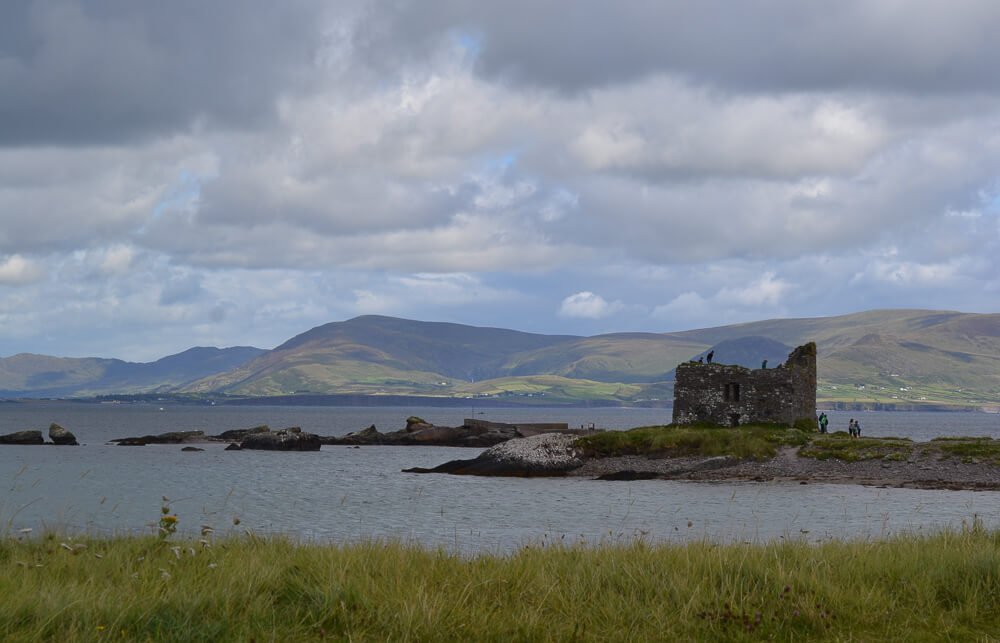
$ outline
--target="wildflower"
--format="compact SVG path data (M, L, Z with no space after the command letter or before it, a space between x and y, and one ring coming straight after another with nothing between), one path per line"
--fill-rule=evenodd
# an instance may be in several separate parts
M175 546L170 548L173 553L174 553L175 557L175 558L180 559L180 548L179 546Z
M97 631L100 632L104 631L106 628L106 626L102 625L97 625L96 628Z
M64 549L69 551L73 551L73 548L69 545L66 543L60 543L60 546Z

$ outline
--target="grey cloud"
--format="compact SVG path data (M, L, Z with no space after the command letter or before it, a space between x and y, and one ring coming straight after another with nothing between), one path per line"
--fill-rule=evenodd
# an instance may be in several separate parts
M197 122L214 127L244 127L261 124L274 116L278 94L298 88L322 41L321 2L312 0L266 1L223 0L219 1L180 0L167 2L120 0L63 0L50 2L19 0L0 4L0 122L0 145L69 144L124 141L186 130Z
M172 277L164 283L160 290L159 305L166 306L193 301L200 297L204 292L200 275L189 273L182 275L176 275Z
M731 89L766 90L810 90L836 88L876 88L909 92L996 91L1000 86L993 62L1000 57L1000 7L990 0L966 0L913 3L874 3L864 0L830 3L758 0L734 3L724 0L696 2L604 2L588 0L568 4L554 0L515 0L503 3L471 3L458 0L397 2L372 13L357 37L357 48L375 63L398 65L407 55L426 54L434 42L460 31L477 37L481 45L479 67L486 76L570 91L626 82L654 74L673 74Z

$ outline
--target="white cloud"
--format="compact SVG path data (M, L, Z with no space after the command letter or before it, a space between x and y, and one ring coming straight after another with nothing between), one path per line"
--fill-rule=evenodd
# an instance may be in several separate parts
M622 309L623 305L621 301L608 302L601 296L589 291L581 291L565 298L560 305L559 314L564 317L576 318L599 319L607 317Z
M997 192L1000 143L998 40L979 37L1000 27L1000 8L987 0L913 7L850 1L822 11L801 2L753 3L735 9L711 0L684 8L631 2L592 10L568 24L559 3L532 3L530 24L521 19L528 4L421 3L297 2L257 8L283 27L262 32L234 2L205 4L194 23L154 4L119 3L105 12L91 11L79 0L31 13L0 2L0 36L7 47L0 74L15 90L0 95L0 105L15 117L0 127L0 283L9 287L0 307L7 349L114 354L182 349L190 342L273 344L312 325L367 312L492 324L502 315L540 331L561 332L709 325L787 314L817 314L886 305L980 310L994 305L1000 262ZM475 34L475 46L456 45L456 33ZM251 39L268 43L249 52L239 44Z
M0 285L19 286L30 284L45 278L45 269L39 264L18 254L14 254L0 260Z
M731 302L744 307L772 307L780 304L783 296L788 290L790 286L788 282L775 276L774 272L764 272L760 278L744 286L735 288L727 287L719 291L714 298L719 303Z

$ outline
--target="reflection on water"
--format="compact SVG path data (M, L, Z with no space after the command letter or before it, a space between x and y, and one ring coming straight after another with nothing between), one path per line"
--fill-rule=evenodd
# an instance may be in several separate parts
M342 542L363 539L395 539L468 551L503 551L539 541L603 542L644 538L654 542L699 539L736 542L775 539L877 538L900 532L956 527L976 515L988 526L1000 526L1000 493L865 488L857 486L762 483L693 483L670 481L603 482L574 479L506 479L407 474L400 469L413 466L432 466L451 459L474 457L479 449L431 447L325 447L317 453L226 452L223 445L204 445L205 452L185 453L177 446L117 447L104 444L110 438L174 430L203 429L213 432L265 423L275 427L295 425L321 433L342 433L376 423L381 430L395 430L413 413L438 424L458 424L472 410L401 408L192 407L90 406L67 404L0 405L0 432L45 427L54 420L73 430L85 447L0 447L0 520L7 531L28 527L95 533L152 531L164 494L181 519L181 530L192 535L205 523L221 534L247 529L322 541ZM901 413L858 413L867 435L893 434L924 439L943 434L999 435L997 415L977 414ZM566 421L573 425L592 422L614 428L662 422L669 410L619 409L476 409L497 421ZM851 414L830 412L832 429L845 425Z

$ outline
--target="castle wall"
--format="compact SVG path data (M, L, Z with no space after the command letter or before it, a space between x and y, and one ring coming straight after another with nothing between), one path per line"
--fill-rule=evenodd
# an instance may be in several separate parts
M778 423L792 425L798 420L816 421L816 346L811 342L795 349L784 364L770 369L748 369L738 365L686 363L677 366L674 394L673 423L680 424L702 422L731 426L755 423Z

